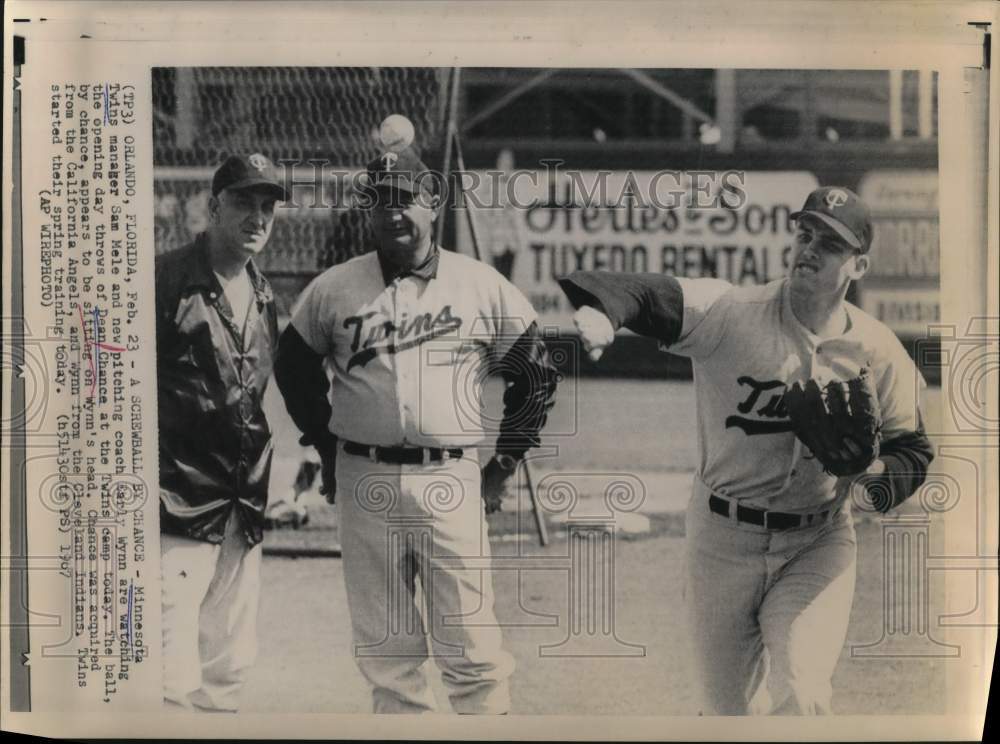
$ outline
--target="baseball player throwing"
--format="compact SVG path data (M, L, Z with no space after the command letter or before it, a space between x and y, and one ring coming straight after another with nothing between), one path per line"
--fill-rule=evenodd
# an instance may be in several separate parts
M742 288L714 279L678 279L661 275L578 272L562 280L562 287L578 311L574 317L584 345L595 359L613 339L616 328L624 327L659 340L664 348L693 359L700 456L686 522L686 592L693 649L703 695L703 712L710 714L830 713L832 675L846 636L855 583L856 543L850 505L851 490L860 488L882 512L902 503L923 481L934 452L922 429L917 395L923 380L892 331L845 300L848 286L867 272L872 231L868 208L845 187L813 190L799 213L789 277L763 286Z
M424 667L431 656L440 668L454 711L461 713L506 713L509 706L508 678L513 668L494 614L485 511L497 509L507 481L528 448L535 446L553 399L557 379L535 325L535 312L522 294L490 266L439 248L430 238L439 203L424 166L411 149L387 152L369 165L378 249L328 269L311 283L300 298L280 342L275 376L292 418L322 457L324 488L338 498L345 581L353 628L355 660L372 686L375 713L415 713L436 708ZM489 368L498 368L507 381L496 455L480 470L476 447L485 435L479 402L482 382ZM333 364L332 392L323 368L325 358Z

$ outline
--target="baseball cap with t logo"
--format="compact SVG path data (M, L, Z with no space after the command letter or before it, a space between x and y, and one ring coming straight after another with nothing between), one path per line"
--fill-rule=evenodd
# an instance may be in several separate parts
M278 199L287 201L288 193L277 173L277 169L271 160L262 154L255 153L248 155L234 155L227 158L214 174L212 185L212 193L217 196L223 189L241 190L251 188L259 188L266 189L274 193Z
M867 253L870 248L873 232L870 211L865 203L851 190L841 187L822 187L811 192L801 210L790 214L791 218L796 220L806 215L812 216L827 225L834 231L849 245L862 253Z
M366 167L368 181L375 189L406 192L426 198L433 197L438 191L437 174L432 171L422 162L414 149L408 146L398 153L391 151L384 153L370 162Z

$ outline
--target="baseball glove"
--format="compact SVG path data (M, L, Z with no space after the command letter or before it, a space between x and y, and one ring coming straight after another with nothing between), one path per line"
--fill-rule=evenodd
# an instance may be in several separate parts
M864 367L859 376L845 382L833 381L820 388L814 379L807 380L804 387L797 382L784 394L784 403L797 437L823 465L826 471L837 476L851 476L864 472L875 460L879 454L882 424L880 407L870 370Z

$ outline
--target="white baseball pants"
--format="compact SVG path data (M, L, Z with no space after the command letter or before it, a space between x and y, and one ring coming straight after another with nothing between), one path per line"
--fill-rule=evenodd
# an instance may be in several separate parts
M826 524L778 531L739 522L708 510L708 489L697 478L686 517L686 600L694 660L703 693L704 715L736 715L782 713L816 714L831 713L831 678L845 641L855 585L856 563L856 537L848 503Z
M355 662L373 687L373 704L375 713L421 713L435 710L436 704L426 676L426 659L433 658L440 670L456 713L501 714L509 709L508 680L515 661L502 647L502 634L495 617L487 523L480 494L480 469L475 456L423 465L378 464L364 457L349 454L339 451L336 475L344 574L353 630Z
M236 711L239 706L239 696L257 654L256 628L260 591L261 544L250 547L242 533L238 513L234 509L227 523L224 541L218 545L168 534L161 534L161 560L164 698L169 704L210 711Z

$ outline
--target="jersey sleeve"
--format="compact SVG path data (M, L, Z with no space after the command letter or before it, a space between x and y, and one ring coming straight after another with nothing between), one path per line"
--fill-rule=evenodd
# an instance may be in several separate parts
M679 279L668 275L651 273L624 273L579 271L559 280L560 286L574 307L589 305L602 311L609 319L615 329L624 327L638 334L656 339L662 349L692 357L706 356L719 344L724 328L721 298L733 287L728 282L714 279Z
M318 354L327 355L332 352L333 327L336 322L335 311L333 304L334 295L329 286L329 276L322 274L310 283L296 301L292 311L291 324L310 348Z
M905 433L920 430L919 402L923 390L926 386L923 376L898 340L894 336L887 346L889 350L883 362L883 368L877 380L877 389L883 422L882 434L884 439L888 440Z
M730 304L725 298L733 285L723 280L713 279L692 279L680 278L676 280L680 286L683 300L683 309L682 322L678 339L673 343L668 344L661 341L660 349L697 359L706 357L716 350L721 342L725 331L727 310Z
M513 346L537 320L537 312L522 292L498 272L496 276L498 282L493 302L496 306L490 310L496 322L493 353L496 359L503 359Z

